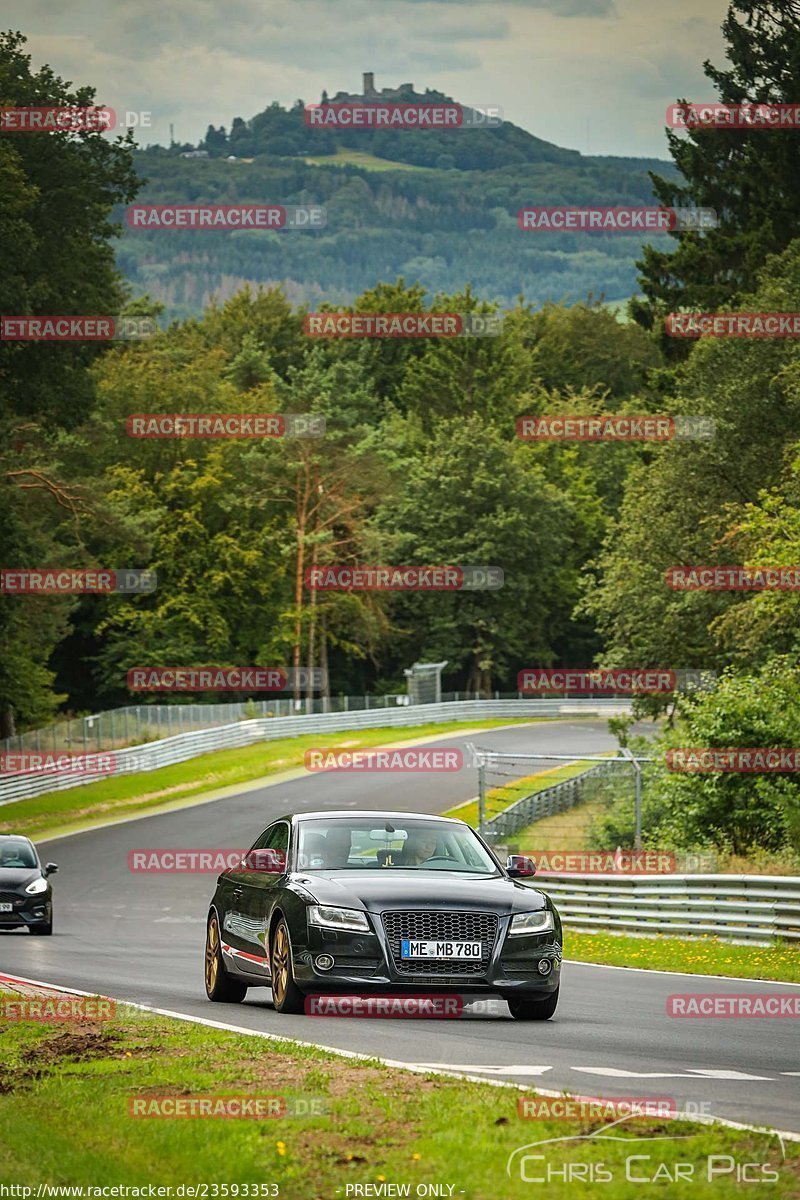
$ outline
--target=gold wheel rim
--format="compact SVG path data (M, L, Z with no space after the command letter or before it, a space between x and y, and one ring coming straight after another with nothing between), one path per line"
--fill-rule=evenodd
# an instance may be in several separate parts
M272 983L273 999L275 1003L281 1004L285 997L288 985L289 965L289 948L288 937L285 924L281 922L276 932L273 946L272 961Z
M219 969L219 934L216 918L212 918L208 925L205 959L205 979L207 991L212 991L216 985Z

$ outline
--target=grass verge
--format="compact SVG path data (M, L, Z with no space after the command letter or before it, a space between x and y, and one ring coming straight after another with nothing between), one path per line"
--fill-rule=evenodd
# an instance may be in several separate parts
M343 1200L348 1196L414 1195L462 1196L469 1200L510 1200L520 1195L522 1182L553 1171L547 1197L574 1197L577 1181L603 1169L602 1194L612 1200L640 1195L641 1183L626 1179L626 1158L641 1155L627 1173L660 1181L659 1196L731 1198L742 1195L733 1164L758 1162L776 1173L776 1182L760 1182L759 1197L796 1195L800 1182L800 1144L787 1143L784 1157L774 1135L639 1116L609 1130L610 1141L586 1136L604 1129L601 1119L521 1119L518 1115L519 1090L405 1072L376 1063L339 1058L324 1051L199 1027L120 1007L113 1020L100 1022L0 1022L0 1183L21 1186L68 1185L209 1185L205 1196L278 1196L285 1200ZM280 1096L290 1105L314 1103L318 1115L254 1119L139 1117L129 1115L132 1100L160 1103L159 1099L224 1096ZM512 1151L550 1139L565 1139L530 1148L544 1158L523 1164L528 1177L520 1177L520 1154L509 1177L505 1167ZM730 1168L708 1183L709 1160L729 1154ZM318 1021L308 1035L325 1039L325 1026ZM685 1182L668 1182L682 1163Z
M724 976L737 976L748 979L800 983L800 951L790 944L780 943L766 947L736 945L711 937L684 939L657 936L644 938L604 933L582 933L567 928L565 936L567 959L611 965Z
M258 742L246 748L216 751L150 772L112 777L98 782L15 802L0 809L0 833L11 832L24 834L34 839L89 827L98 822L171 807L218 789L235 789L236 785L262 780L287 771L302 771L305 750L322 747L356 749L395 744L452 733L458 735L474 730L514 724L538 723L548 718L521 718L481 722L446 722L399 728L395 726L345 732L329 735L315 734Z
M516 779L507 784L488 790L486 796L486 817L490 819L523 797L537 793L566 780L581 774L589 769L585 762L565 763L565 764ZM478 827L478 803L477 799L454 807L446 811L443 815L463 820L474 828ZM521 837L523 833L529 833L535 826L531 826L516 837ZM542 822L536 824L537 829Z

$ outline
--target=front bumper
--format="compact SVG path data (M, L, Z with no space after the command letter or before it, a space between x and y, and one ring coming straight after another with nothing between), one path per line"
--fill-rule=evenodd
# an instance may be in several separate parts
M293 969L296 982L303 991L390 993L402 992L411 994L440 993L535 993L543 998L559 987L562 952L560 928L558 924L555 932L507 937L508 918L501 920L495 943L480 971L465 973L448 970L448 964L431 962L429 971L404 972L398 968L379 916L368 914L373 928L371 932L353 933L308 926L306 944L293 944ZM315 961L321 953L333 957L334 965L329 971L318 968ZM541 974L539 964L544 959L550 963L550 973ZM456 959L458 967L467 966Z
M0 931L7 929L15 929L37 925L44 925L52 922L52 898L46 893L32 896L9 893L4 893L0 898L0 902L12 904L12 910L8 912L0 912Z

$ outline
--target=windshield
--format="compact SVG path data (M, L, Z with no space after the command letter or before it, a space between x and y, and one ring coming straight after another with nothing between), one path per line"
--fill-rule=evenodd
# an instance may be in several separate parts
M361 820L354 818L322 819L302 822L298 828L297 869L315 871L366 869L466 872L484 874L497 874L498 867L469 827L414 819Z
M5 869L23 868L27 869L34 868L38 865L33 848L27 843L0 838L0 870Z

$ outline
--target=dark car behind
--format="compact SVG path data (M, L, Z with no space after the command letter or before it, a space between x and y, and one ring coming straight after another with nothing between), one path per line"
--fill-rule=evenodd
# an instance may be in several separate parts
M58 869L55 863L42 864L36 848L28 838L18 835L0 835L0 931L25 927L35 934L50 935L53 929L53 896L49 877Z

